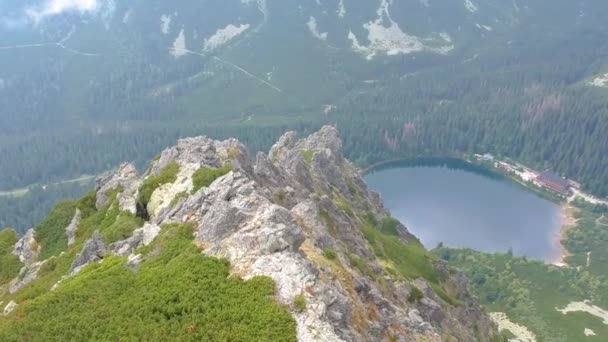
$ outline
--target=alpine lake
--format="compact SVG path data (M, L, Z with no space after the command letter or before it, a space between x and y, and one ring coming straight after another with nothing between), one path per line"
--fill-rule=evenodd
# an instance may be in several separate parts
M562 211L559 205L545 199L503 176L485 168L457 159L416 159L385 164L367 173L365 179L370 189L380 193L385 205L391 212L394 217L398 219L430 249L442 244L446 246L458 248L469 248L485 252L506 252L511 250L514 255L531 257L551 262L558 259L561 253L559 242L559 233L562 222Z

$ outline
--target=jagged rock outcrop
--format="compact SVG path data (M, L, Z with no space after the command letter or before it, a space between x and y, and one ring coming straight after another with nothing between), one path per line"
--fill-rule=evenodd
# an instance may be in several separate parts
M102 260L106 254L107 250L104 240L99 231L95 231L92 237L86 241L81 252L78 255L72 264L70 270L70 274L75 274L79 272L82 268L90 263Z
M395 339L405 341L425 340L440 341L448 337L455 341L488 340L496 329L464 286L456 285L458 305L450 304L437 295L426 279L418 279L410 282L391 278L375 255L361 230L364 216L386 217L390 214L384 209L379 195L368 190L358 170L344 158L338 130L327 126L308 138L300 139L292 132L283 135L267 154L257 153L255 161L250 160L244 146L234 139L221 142L202 137L179 140L177 146L165 150L152 164L145 177L158 174L172 162L180 165L176 182L161 185L153 192L148 208L150 220L159 226L169 223L191 222L196 226L196 241L206 254L229 259L234 273L245 278L262 275L271 277L276 282L277 300L290 306L298 325L298 338L302 341L358 341ZM231 165L232 171L192 194L192 175L201 167L218 168ZM108 248L116 254L127 255L137 264L141 257L132 254L140 238L137 231L131 240L113 244ZM364 274L351 260L353 255L365 262L373 274ZM414 303L407 301L414 287L424 293L424 298ZM403 241L414 238L402 224L395 227ZM305 296L306 306L303 311L294 307L294 297ZM336 251L336 261L329 261L322 256L324 250ZM448 272L444 281L449 284L461 282ZM178 193L187 193L182 200L173 200Z
M124 240L113 243L108 246L107 251L114 255L123 256L127 257L136 251L135 250L141 246L146 246L150 244L155 238L157 236L161 229L158 225L147 223L145 223L143 227L135 230L132 236Z
M141 178L131 164L123 164L120 168L97 179L97 208L105 207L111 195L116 193L120 209L139 215L147 221L128 238L107 245L98 230L86 241L70 270L72 276L89 263L100 261L109 254L128 258L123 265L135 272L151 253L137 248L151 244L164 224L189 223L195 227L194 242L204 254L229 259L234 275L248 279L260 275L272 278L276 286L276 300L290 308L297 324L297 336L300 341L445 341L489 341L497 329L469 292L466 278L440 261L428 265L440 279L415 278L396 273L388 261L379 257L377 248L369 241L369 229L378 229L378 223L391 218L379 195L369 190L362 179L360 171L344 158L339 133L334 127L327 126L311 136L300 140L294 132L284 134L267 154L259 152L252 161L245 147L236 140L217 141L204 137L181 139L176 146L164 150ZM148 178L157 179L170 165L174 170L177 163L178 170L172 179L149 190L150 197L142 213L139 191ZM195 191L193 176L202 168L222 170L201 188ZM405 226L391 221L392 238L407 243L418 243ZM78 211L66 231L69 238L74 236L81 216ZM36 260L22 249L23 260Z
M42 266L47 261L37 261L40 253L41 247L35 239L35 233L34 229L30 229L26 233L15 245L13 252L23 264L18 277L12 280L8 285L8 289L9 293L13 293L37 279L38 272Z
M247 156L247 150L241 143L234 139L223 141L217 141L204 137L179 139L176 146L164 150L157 161L153 162L145 177L157 175L170 164L174 162L180 166L176 181L170 184L161 185L153 194L147 207L152 222L161 222L167 211L171 210L170 206L176 196L184 193L189 194L193 189L192 175L201 167L218 168L228 165L236 169L251 170L251 163Z
M129 163L123 163L117 170L108 172L100 176L96 180L96 206L98 210L108 202L110 192L117 189L122 189L121 193L118 195L120 210L128 211L134 214L137 212L137 193L139 186L139 175L135 166Z
M69 275L75 275L87 265L93 262L101 261L108 255L113 255L127 257L129 258L126 265L135 270L142 261L142 256L133 254L139 247L149 245L156 237L159 233L161 229L158 225L145 223L143 227L135 230L129 238L106 245L99 231L95 231L92 237L86 241L81 251L77 256L71 266ZM68 277L66 277L56 284L56 287Z
M40 245L36 242L34 229L29 229L26 233L16 244L13 252L25 266L29 266L37 260L40 250Z
M37 279L39 270L47 261L36 262L22 268L19 276L11 281L8 288L10 294L14 293L25 286Z
M74 244L76 240L76 232L80 223L81 218L81 214L80 209L76 208L74 216L72 220L68 226L66 228L66 234L68 238L68 246L70 246Z

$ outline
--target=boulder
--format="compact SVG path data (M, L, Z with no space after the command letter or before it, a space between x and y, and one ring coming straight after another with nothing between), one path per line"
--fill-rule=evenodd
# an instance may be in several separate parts
M125 266L133 271L137 271L138 270L140 265L143 260L143 256L140 254L134 255L136 254L131 254L128 258L127 262L125 262Z
M132 236L124 240L118 241L113 243L108 246L107 250L110 254L114 255L127 257L128 256L135 252L135 250L141 246L146 246L150 244L156 237L160 232L161 228L155 224L145 223L143 227L135 230L132 235Z
M13 254L17 256L24 265L28 266L35 262L38 257L40 250L40 245L36 242L35 237L35 233L34 229L29 229L26 233L21 239L19 239L14 248Z
M82 268L90 263L102 260L106 254L107 251L105 243L99 231L95 231L92 237L86 241L84 245L82 250L71 265L70 272L71 275L78 273Z
M3 315L6 316L10 314L17 306L17 303L13 302L15 301L10 301L5 307L3 311Z
M133 214L137 214L137 194L139 186L139 176L136 167L130 163L124 163L118 169L103 174L96 179L96 208L100 209L108 203L110 192L117 189L122 189L122 192L118 195L119 205L121 210L128 211Z

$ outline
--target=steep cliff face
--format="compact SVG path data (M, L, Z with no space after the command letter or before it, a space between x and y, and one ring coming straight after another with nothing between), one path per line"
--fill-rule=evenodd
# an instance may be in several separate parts
M371 341L388 340L411 341L491 341L497 331L468 290L467 280L461 274L429 255L414 236L384 209L380 196L368 190L358 169L343 157L341 140L335 128L327 126L305 139L298 139L294 133L286 133L267 154L261 153L251 160L245 147L236 140L216 141L204 137L181 139L175 147L165 149L141 178L133 166L125 164L115 171L99 177L96 188L95 207L99 210L114 200L119 209L128 217L139 216L146 222L123 240L103 242L109 234L96 230L80 248L68 273L74 275L92 262L102 262L112 254L129 258L125 265L137 273L137 267L150 256L140 248L151 244L164 227L176 224L191 224L194 228L193 241L205 255L230 260L232 275L247 279L262 275L271 278L276 285L275 300L288 307L296 322L298 341ZM71 245L83 233L79 225L81 214L77 208L68 228L62 227ZM32 233L14 249L23 261L34 262L36 253L24 253L24 245L36 245ZM21 272L28 274L28 281L35 279L31 267ZM55 290L70 278L68 274L54 286Z

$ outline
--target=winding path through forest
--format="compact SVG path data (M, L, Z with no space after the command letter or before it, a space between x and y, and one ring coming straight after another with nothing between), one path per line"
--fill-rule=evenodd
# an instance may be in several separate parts
M60 40L56 42L49 42L29 44L13 45L4 46L0 46L0 50L8 50L29 48L48 47L58 47L71 53L83 56L90 57L98 57L102 56L102 54L86 52L80 51L76 49L71 48L65 45L75 32L74 26L69 33Z

